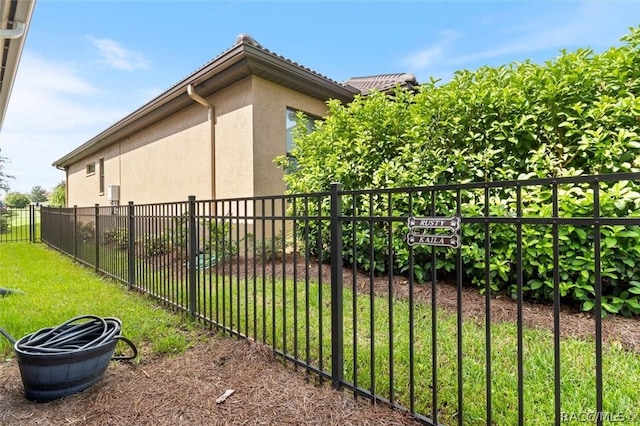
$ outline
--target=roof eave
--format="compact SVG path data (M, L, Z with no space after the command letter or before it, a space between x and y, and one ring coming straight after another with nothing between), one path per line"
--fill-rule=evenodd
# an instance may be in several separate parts
M359 91L352 87L335 82L327 78L304 67L283 59L277 55L263 50L247 44L246 47L251 59L249 62L252 67L253 74L259 75L259 71L265 73L270 74L270 77L279 77L286 81L282 81L282 85L293 89L319 99L337 99L343 102L350 102Z
M191 105L193 101L188 97L186 88L190 84L198 88L198 93L206 97L250 75L256 75L276 82L284 86L323 100L334 98L346 102L352 100L357 91L353 88L341 85L265 50L246 44L240 44L233 47L165 92L66 155L55 161L53 165L58 168L66 167L77 161L166 117Z
M2 45L0 51L0 130L3 124L7 108L9 102L23 49L26 36L27 36L36 0L25 0L16 2L11 0L0 0L1 4L0 10L3 14L0 17L0 25L3 30L15 28L18 22L24 23L24 29L21 36L14 38L0 38Z

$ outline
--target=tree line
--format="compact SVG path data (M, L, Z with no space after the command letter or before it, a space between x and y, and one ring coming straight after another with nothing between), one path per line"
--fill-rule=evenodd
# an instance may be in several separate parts
M9 180L16 178L6 173L4 168L7 158L0 154L0 191L7 193L2 202L4 206L15 208L23 208L32 203L43 203L47 202L52 206L58 206L65 207L66 187L64 180L59 183L49 191L41 186L34 186L29 193L14 192L10 191Z

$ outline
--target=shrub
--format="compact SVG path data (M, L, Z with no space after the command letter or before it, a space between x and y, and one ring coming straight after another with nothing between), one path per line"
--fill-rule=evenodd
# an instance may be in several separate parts
M238 254L239 247L243 239L238 240L233 238L233 227L228 221L220 220L218 221L208 221L205 225L208 230L208 237L204 244L204 253L205 253L214 257L216 262L228 259Z
M8 207L19 208L24 208L29 205L30 201L28 197L24 194L15 192L11 192L5 195L5 203Z
M290 193L326 192L331 182L341 182L345 190L384 187L410 187L478 181L495 181L640 171L640 26L622 38L624 44L597 55L587 48L561 54L558 58L540 65L529 62L457 72L451 81L443 85L434 80L422 85L416 93L397 89L393 96L375 92L346 106L330 100L327 120L318 123L309 135L302 127L294 133L293 166L289 157L279 157L275 161L288 172L284 177ZM640 314L640 281L636 264L640 242L640 231L635 227L623 228L602 225L602 270L604 281L604 310L626 314ZM564 225L558 229L561 243L561 295L565 300L576 302L585 310L593 309L593 263L593 231ZM553 296L551 228L542 226L523 227L524 236L525 292L528 297L546 300ZM356 237L345 238L345 262L382 273L387 270L387 230L382 222L372 225L347 223L344 231ZM491 225L490 277L492 290L514 294L515 228L505 224ZM601 186L601 216L640 216L637 182L621 182ZM484 226L466 225L463 230L464 277L477 285L484 283ZM593 214L593 190L576 186L559 190L559 203L563 215L578 217ZM524 215L551 217L550 190L542 188L523 194ZM392 229L393 269L398 273L408 273L408 250L404 241L406 226ZM514 215L515 193L506 190L491 195L489 210L492 216ZM373 215L406 215L410 212L407 201L395 196L393 207L383 197L373 200ZM480 194L466 193L461 208L463 216L483 216L484 202ZM427 279L431 263L430 250L415 249L414 275L420 280ZM438 215L450 215L455 209L453 196L442 192L434 202ZM313 225L305 228L309 241L328 240L328 227ZM369 214L370 200L344 201L345 215L355 209ZM414 199L411 212L430 212L432 206L428 196ZM437 260L437 269L454 270L453 252ZM321 204L322 215L328 214L329 202ZM309 247L310 254L318 254L317 247Z
M172 252L173 246L171 238L165 234L161 234L155 235L150 234L146 235L142 238L142 242L143 256L150 257L162 254L166 254Z
M85 242L94 240L95 236L95 227L94 222L84 222L86 223L81 223L79 227L79 236L82 241Z
M128 232L127 228L123 227L119 227L111 229L105 230L103 233L103 242L106 244L115 244L116 248L124 250L128 248Z
M4 209L0 210L0 233L1 233L5 234L10 232L11 228L11 221L13 214L8 210L2 210Z
M248 234L247 238L249 246L249 250L251 254L255 255L257 259L266 261L277 260L279 261L284 259L287 254L291 254L294 252L294 248L298 255L305 252L303 240L298 241L298 245L294 247L293 238L291 235L285 236L281 230L274 238L256 239L255 246L253 243L253 234Z

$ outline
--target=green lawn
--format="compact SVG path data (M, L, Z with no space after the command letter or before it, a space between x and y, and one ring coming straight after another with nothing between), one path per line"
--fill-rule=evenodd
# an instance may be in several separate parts
M183 316L171 313L161 308L149 299L137 293L127 291L125 287L109 279L99 277L89 269L83 268L68 258L40 244L18 243L0 244L0 287L17 289L25 293L0 298L0 326L17 338L46 327L54 326L78 315L89 314L105 317L117 317L123 321L122 334L128 337L142 349L142 356L152 353L180 353L196 338L191 323ZM0 337L0 354L6 357L13 353L11 346L6 339Z
M17 337L82 314L118 317L123 320L123 333L139 345L157 353L172 352L179 353L195 339L192 324L184 316L174 315L156 305L148 299L73 263L69 258L36 244L15 243L0 245L0 286L20 289L26 293L0 299L0 325ZM284 282L276 276L276 281L211 275L199 272L198 306L201 314L329 371L331 364L330 330L330 287L326 284ZM387 298L358 295L344 288L344 307L345 379L387 397L393 392L393 400L409 407L409 304L397 299L390 308ZM524 416L526 424L552 424L554 409L553 379L554 375L553 334L547 330L524 329ZM595 412L595 346L592 340L563 339L561 345L561 390L562 412L575 415ZM517 424L517 347L516 328L513 323L503 322L491 326L492 358L493 421L498 425ZM604 412L627 419L638 415L640 358L638 354L605 345L603 352ZM463 332L464 425L486 425L485 327L479 321L464 321ZM438 310L437 339L439 422L446 425L457 424L457 326L455 314ZM417 303L413 308L414 330L415 410L427 416L431 414L432 367L431 307ZM151 285L161 295L186 301L186 283L174 282L173 286ZM0 341L0 351L5 357L12 352L6 341ZM393 344L389 340L389 312L393 313ZM375 349L373 369L370 362L370 347ZM394 371L394 382L390 382L390 365ZM562 424L581 424L570 420Z
M305 284L288 281L284 284L277 277L275 283L260 279L246 281L235 277L208 276L202 273L199 303L202 313L279 349L306 359L307 353L312 364L330 369L331 363L330 329L330 286L310 283L307 291ZM371 298L358 294L354 304L354 292L344 288L344 306L345 379L389 398L392 390L394 400L409 408L409 303L399 299L392 303L394 342L389 341L389 304L386 297ZM526 424L539 425L553 424L554 415L554 377L553 334L550 330L525 329L523 338L524 352L524 416ZM492 410L494 423L498 425L517 424L518 395L517 380L517 330L514 323L502 322L491 326L492 380ZM596 407L595 384L595 342L568 338L561 341L561 411L567 413L594 413ZM640 355L606 345L603 352L604 411L630 419L639 414L640 388L636 385L640 373ZM463 325L463 361L464 425L486 425L485 327L479 321L465 321ZM438 387L438 420L445 425L457 424L457 316L438 309L437 330ZM427 416L431 413L432 362L431 307L424 304L414 304L414 328L415 410ZM373 369L370 360L371 346L375 353ZM390 365L394 370L394 382L390 383ZM304 314L308 303L309 315Z

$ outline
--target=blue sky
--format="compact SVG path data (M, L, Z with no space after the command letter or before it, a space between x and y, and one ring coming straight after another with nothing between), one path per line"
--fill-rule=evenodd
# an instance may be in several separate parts
M561 49L589 48L599 52L616 45L629 28L640 25L640 0L486 1L311 1L117 0L105 1L37 0L35 10L0 138L1 155L9 158L4 171L15 176L9 183L13 191L28 192L36 185L49 189L64 178L64 173L52 167L52 163L169 88L231 46L239 33L248 33L267 48L340 82L350 77L385 73L412 72L421 82L433 77L448 80L456 69L477 69L483 65L496 66L529 59L540 63L558 56Z

